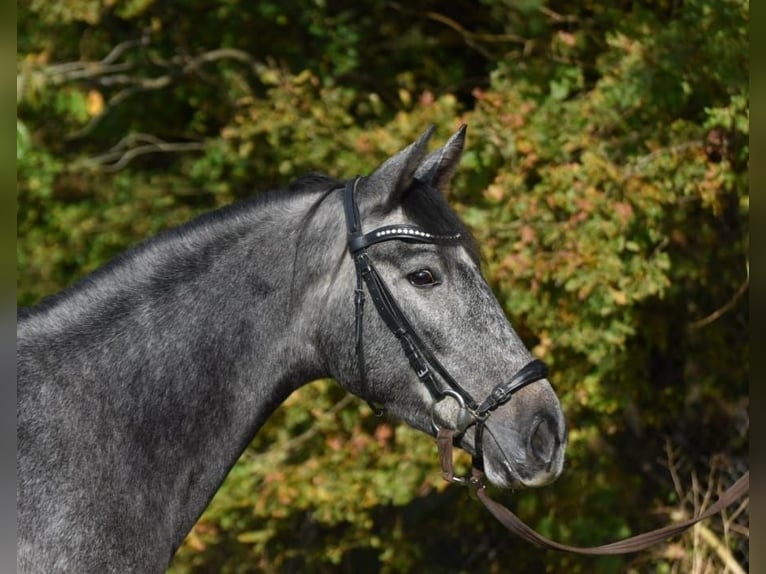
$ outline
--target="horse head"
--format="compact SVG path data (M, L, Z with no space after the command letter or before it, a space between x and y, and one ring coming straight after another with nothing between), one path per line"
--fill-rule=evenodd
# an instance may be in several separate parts
M477 457L491 483L504 487L540 486L551 482L562 472L567 428L558 398L539 366L510 324L482 274L478 252L468 230L448 204L446 194L464 147L465 131L463 127L441 148L429 154L426 149L432 130L425 132L419 139L381 164L372 174L347 184L345 202L349 247L331 290L344 319L336 323L337 343L344 348L334 374L346 389L420 430L433 434L440 428L454 429L458 446Z

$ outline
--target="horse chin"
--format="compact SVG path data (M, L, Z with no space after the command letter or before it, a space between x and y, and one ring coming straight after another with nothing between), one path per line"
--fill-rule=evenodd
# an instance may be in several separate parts
M507 462L503 461L499 469L493 464L487 461L484 465L484 472L486 477L491 484L497 487L509 489L519 489L524 487L523 483L517 475L512 470Z
M515 489L533 488L545 486L555 481L559 474L558 472L547 471L538 473L531 477L521 477L511 466L507 460L503 460L499 464L485 461L485 475L491 484L500 488Z

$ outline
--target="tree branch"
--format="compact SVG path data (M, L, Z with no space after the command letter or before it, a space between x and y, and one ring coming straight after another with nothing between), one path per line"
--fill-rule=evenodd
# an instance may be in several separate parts
M465 44L476 51L488 60L494 60L496 57L480 44L481 42L488 43L509 43L522 44L525 54L533 41L514 34L496 34L473 32L467 29L461 24L452 18L441 13L433 11L418 12L407 8L398 2L389 2L388 6L400 12L416 14L444 25L448 27L457 33L462 37Z
M705 317L701 319L694 321L689 324L689 328L693 330L699 329L706 326L715 321L734 307L739 300L747 291L749 287L749 261L747 265L747 273L744 281L730 299L730 300L721 307Z
M121 169L137 157L151 153L170 153L188 151L200 151L205 149L205 144L198 142L166 142L152 135L151 134L131 134L122 139L106 153L88 158L85 163L92 166L96 166L106 172L115 172ZM130 147L133 143L145 142L135 147Z
M734 574L747 574L732 554L729 549L715 534L715 533L702 523L698 523L695 528L706 545L712 549L724 565L729 570Z
M254 75L258 75L264 66L245 51L231 48L214 49L194 56L178 56L168 60L149 58L151 65L165 73L151 77L141 76L135 73L137 66L135 62L119 61L132 48L148 46L150 42L149 36L145 35L138 39L122 42L113 47L105 57L97 61L64 62L17 74L17 99L22 100L26 79L34 78L34 84L46 84L59 85L68 83L88 81L104 88L123 87L110 97L102 110L91 118L85 126L67 136L68 140L78 139L90 133L113 108L141 92L161 90L169 86L180 77L196 73L205 64L227 59L237 61L247 65Z
M721 516L723 527L723 539L703 523L696 524L693 530L684 536L691 536L691 550L681 554L681 558L691 559L692 564L681 565L686 571L697 572L720 571L715 565L711 553L704 551L705 547L709 548L725 566L723 571L735 574L744 574L745 571L730 551L729 532L735 532L749 538L747 529L738 528L734 520L748 507L749 497L744 499L734 513L729 515L724 511ZM665 446L667 466L679 497L678 507L669 511L674 514L678 514L682 518L688 517L689 513L685 507L691 503L693 515L698 515L708 507L716 491L724 489L720 479L723 460L718 456L713 456L710 461L706 486L702 488L696 472L692 471L691 476L692 487L686 495L681 484L676 457L671 442L667 440Z

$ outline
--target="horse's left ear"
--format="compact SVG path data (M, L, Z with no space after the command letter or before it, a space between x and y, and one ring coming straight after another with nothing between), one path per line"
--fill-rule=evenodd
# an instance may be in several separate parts
M458 130L446 143L443 147L433 152L426 157L416 171L415 178L438 189L446 194L452 177L458 167L464 147L467 126L463 124Z

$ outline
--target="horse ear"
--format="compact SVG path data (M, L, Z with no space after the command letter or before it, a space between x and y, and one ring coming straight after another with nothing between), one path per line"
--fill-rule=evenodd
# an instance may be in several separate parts
M362 182L362 186L366 188L365 195L374 197L378 205L382 204L388 208L397 205L403 193L412 185L417 168L423 161L429 141L434 131L434 126L430 126L417 140L384 162L367 178Z
M449 183L459 164L464 147L467 126L463 124L458 130L446 143L443 147L429 154L414 174L416 178L432 186L446 194Z

